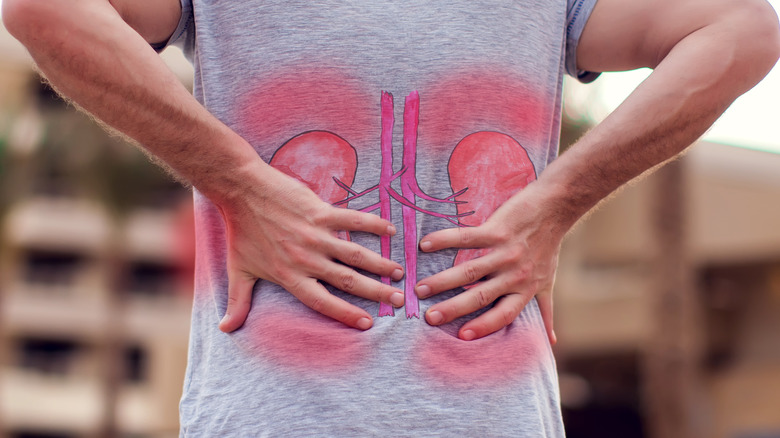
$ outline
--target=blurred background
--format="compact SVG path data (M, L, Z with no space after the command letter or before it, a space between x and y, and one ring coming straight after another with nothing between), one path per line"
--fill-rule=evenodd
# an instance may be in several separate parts
M601 437L642 438L681 437L780 438L780 136L779 125L780 69L776 68L764 82L738 101L687 155L616 194L576 227L564 243L556 285L556 349L566 427L569 438ZM158 169L137 149L105 133L95 123L60 99L37 75L25 50L0 27L0 438L178 437L178 405L185 366L192 289L193 231L190 193ZM589 86L566 81L562 144L564 149L615 108L649 72L606 74ZM186 86L191 86L192 68L174 48L162 55Z

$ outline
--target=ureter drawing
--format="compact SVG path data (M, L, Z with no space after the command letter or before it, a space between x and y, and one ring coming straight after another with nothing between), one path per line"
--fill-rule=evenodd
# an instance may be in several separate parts
M380 217L391 221L391 199L401 203L403 229L405 270L405 309L407 318L419 317L419 301L414 292L414 287L417 281L417 212L445 219L457 226L462 226L457 219L473 214L471 211L457 214L445 214L424 209L416 205L417 198L424 200L456 205L463 203L455 199L465 192L465 188L445 198L434 198L424 193L417 182L416 171L417 132L419 121L419 94L415 90L406 97L404 109L403 150L402 168L394 173L393 158L394 103L392 94L383 91L381 95L381 123L380 146L382 159L379 184L360 192L356 191L336 178L335 182L350 194L346 198L333 204L339 206L377 190L379 194L379 201L360 210L370 212L379 209ZM380 247L381 255L386 258L391 258L391 244L389 235L381 238ZM394 316L394 310L389 304L381 303L378 316ZM400 194L391 185L398 178L401 190ZM382 277L381 281L386 284L392 283L389 277Z

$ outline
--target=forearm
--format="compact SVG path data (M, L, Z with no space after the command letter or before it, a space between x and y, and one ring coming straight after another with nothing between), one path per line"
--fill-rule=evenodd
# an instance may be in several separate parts
M728 33L736 31L728 24L705 27L690 34L672 49L657 66L652 74L606 119L587 134L542 173L537 186L557 222L566 230L599 202L619 187L657 165L674 157L699 138L738 96L756 84L771 68L777 58L777 43L770 38L762 45Z
M229 191L240 186L245 169L263 169L264 165L250 146L236 134L210 114L197 102L141 36L127 25L107 1L76 1L56 6L49 1L14 2L10 11L6 9L5 20L10 32L27 47L41 71L60 92L105 123L133 139L166 163L177 173L213 199L231 198Z

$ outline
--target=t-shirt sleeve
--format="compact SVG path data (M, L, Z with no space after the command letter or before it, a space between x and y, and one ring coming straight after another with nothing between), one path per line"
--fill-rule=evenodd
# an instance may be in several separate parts
M580 38L583 30L597 1L598 0L568 0L566 36L566 58L565 63L566 73L582 82L587 83L594 81L601 73L596 72L591 72L577 69L577 64L576 53Z
M179 47L188 57L191 52L194 42L194 22L193 9L191 0L180 0L182 12L180 19L175 30L167 41L151 45L159 53L168 46L173 45Z

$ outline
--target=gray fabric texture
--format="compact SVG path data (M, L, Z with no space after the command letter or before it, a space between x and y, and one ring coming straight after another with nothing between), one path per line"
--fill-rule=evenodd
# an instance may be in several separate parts
M558 152L562 80L564 72L588 82L596 75L575 69L578 38L596 0L549 0L279 1L245 1L183 0L183 18L170 43L182 46L195 67L195 96L208 110L250 142L261 158L295 175L321 178L309 186L330 190L333 200L349 200L348 207L390 216L399 232L384 249L377 237L353 232L350 239L416 270L416 279L426 278L476 254L447 250L427 255L413 250L421 237L435 230L484 222L492 205L533 181ZM360 333L311 311L278 286L262 280L255 285L252 310L244 327L229 335L217 330L227 302L224 225L217 209L196 190L197 269L188 367L181 405L181 437L240 436L478 436L563 437L555 362L534 300L510 326L484 339L468 342L457 339L457 329L473 315L437 328L400 308L391 316L381 316L379 305L330 288L332 292L375 315L374 328ZM432 304L462 292L460 288L420 302L420 315ZM382 139L382 125L392 126L392 141ZM389 168L393 175L384 186L379 181ZM419 118L416 131L409 129L415 116Z

